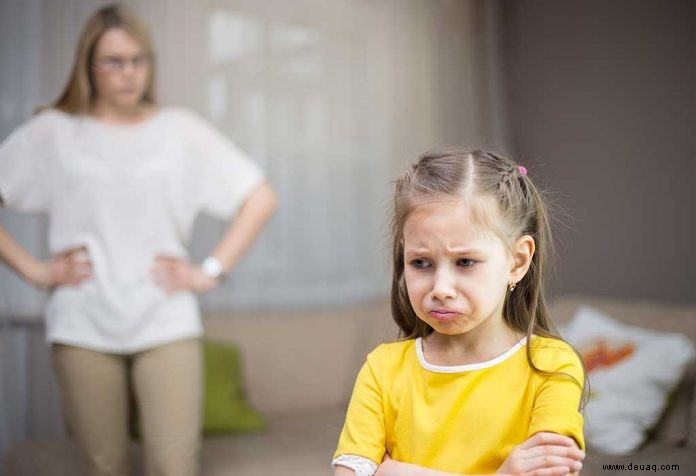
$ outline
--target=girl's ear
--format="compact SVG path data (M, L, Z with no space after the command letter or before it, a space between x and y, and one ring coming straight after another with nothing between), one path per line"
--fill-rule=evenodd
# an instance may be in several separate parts
M523 235L514 242L512 250L512 266L510 271L509 284L516 283L520 281L525 275L530 267L535 250L535 240L529 235Z

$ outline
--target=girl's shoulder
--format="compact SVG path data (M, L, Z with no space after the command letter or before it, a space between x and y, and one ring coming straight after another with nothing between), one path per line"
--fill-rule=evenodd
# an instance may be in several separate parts
M535 349L539 350L543 349L549 351L572 351L573 347L562 339L554 337L548 337L537 335L533 335L529 345L531 349Z
M558 338L540 336L534 335L529 346L532 359L535 365L543 370L552 371L575 368L582 369L580 358L576 350L568 343Z
M415 339L405 339L381 344L370 353L367 358L368 362L373 364L378 363L382 365L397 364L401 362L411 354L415 352Z

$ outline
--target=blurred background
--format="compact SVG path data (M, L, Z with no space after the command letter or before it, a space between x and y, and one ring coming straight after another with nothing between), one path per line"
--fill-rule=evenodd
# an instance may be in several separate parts
M494 148L526 165L533 179L549 192L557 206L558 257L551 287L552 294L583 294L680 303L696 303L696 160L696 89L696 3L688 0L559 1L555 0L207 0L151 0L126 2L148 22L155 41L161 104L185 106L205 116L262 165L280 195L280 209L259 241L224 286L201 299L207 312L321 308L354 305L386 298L390 286L387 220L392 179L423 151L443 146ZM53 101L66 81L78 34L87 16L106 2L81 0L0 0L0 139L31 116L34 107ZM39 322L44 296L0 268L0 349L0 452L13 441L26 436L62 434L56 401L46 404L41 396L50 384L27 377L44 341L29 330ZM0 221L36 256L47 256L45 218L0 211ZM190 248L194 260L202 259L220 236L226 224L200 216Z

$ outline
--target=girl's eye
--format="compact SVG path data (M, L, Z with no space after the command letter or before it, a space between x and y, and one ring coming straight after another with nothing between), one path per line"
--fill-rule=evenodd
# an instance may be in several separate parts
M470 267L474 265L477 261L472 259L464 258L457 260L457 265L459 266L466 267Z
M428 267L429 265L428 261L423 259L416 259L411 261L411 266L417 269L424 269Z

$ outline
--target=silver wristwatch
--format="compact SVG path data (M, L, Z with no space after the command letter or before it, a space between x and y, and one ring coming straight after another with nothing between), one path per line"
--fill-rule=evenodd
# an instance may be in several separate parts
M221 262L216 258L212 256L206 257L201 264L201 267L205 275L217 280L221 279L224 273L224 270Z

